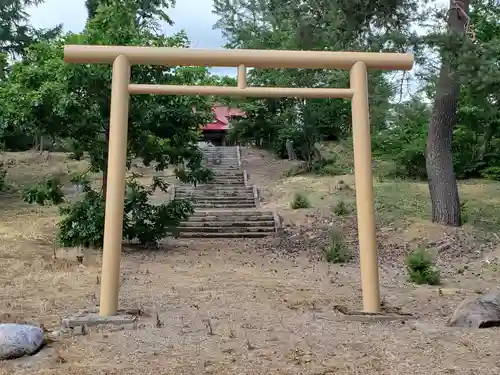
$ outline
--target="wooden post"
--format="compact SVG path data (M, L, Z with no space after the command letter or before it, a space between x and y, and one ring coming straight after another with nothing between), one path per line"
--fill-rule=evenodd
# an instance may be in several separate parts
M121 55L115 58L113 65L110 119L107 184L105 218L104 239L101 283L100 308L99 315L104 316L111 316L116 314L118 309L118 303L120 276L120 264L122 245L122 239L126 166L128 119L129 96L128 87L131 67L128 59Z
M376 230L374 210L374 201L372 171L371 140L371 134L369 114L367 74L367 68L364 62L356 62L350 70L350 87L354 92L352 99L352 124L354 155L357 215L358 221L358 233L360 256L361 280L364 312L375 313L380 312L380 300L379 279L377 259Z

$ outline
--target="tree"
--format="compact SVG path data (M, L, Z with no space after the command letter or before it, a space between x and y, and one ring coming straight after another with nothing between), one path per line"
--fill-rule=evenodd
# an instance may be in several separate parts
M215 0L214 12L219 18L215 27L221 30L228 42L227 47L231 48L309 50L397 51L407 47L406 41L412 34L408 26L421 15L417 10L418 2L413 0L369 2L365 1L283 0L243 0L236 2L229 0ZM253 139L263 147L271 147L283 157L286 139L295 138L293 143L305 145L301 153L304 159L315 153L313 145L321 139L339 139L350 133L350 102L340 100L298 100L294 98L281 99L247 100L248 118L234 124L233 137L239 137L243 141ZM343 71L313 70L253 69L249 72L248 83L254 86L323 87L348 87L348 73ZM395 89L382 72L370 72L370 104L372 124L376 128L384 126L386 113L389 107L389 99Z
M142 45L187 48L189 43L184 32L167 37L157 33L153 24L136 22L138 9L136 3L117 0L98 7L95 17L88 22L84 31L79 34L70 34L31 46L24 61L14 64L11 75L5 90L19 90L20 101L9 101L11 118L33 131L41 131L70 140L75 157L90 156L91 172L102 173L102 189L95 190L79 176L85 192L83 199L62 209L63 220L59 224L59 240L65 245L99 246L102 242L108 151L111 74L111 66L75 64L66 64L63 60L63 44ZM183 182L205 181L211 177L210 171L201 167L201 153L197 146L201 124L211 120L211 107L205 98L196 97L139 95L131 97L129 121L128 153L128 168L134 158L141 158L145 165L152 165L158 170L177 165L176 174ZM148 200L155 188L165 189L167 185L158 180L149 188L144 187L132 178L127 184L124 225L124 238L147 244L154 243L167 233L175 233L176 225L193 211L188 201L174 201L160 205L151 205ZM169 68L154 66L133 66L131 80L138 83L167 84L201 84L210 79L207 68ZM50 180L25 191L24 199L33 203L43 203L59 196L60 183Z
M172 21L166 12L167 9L175 5L175 0L136 0L132 1L128 0L121 0L119 1L124 7L133 4L136 8L135 19L135 23L144 25L151 21L159 19L173 25ZM97 15L97 11L100 5L107 6L118 0L85 0L85 4L88 12L88 21L92 20Z
M432 221L442 224L454 226L461 226L460 202L457 183L453 168L452 147L453 129L457 120L457 106L460 90L460 79L458 73L457 63L460 50L460 43L463 39L468 18L469 6L469 0L458 2L451 0L448 18L448 30L450 41L453 45L448 50L443 50L441 68L437 84L433 110L429 125L429 131L426 150L426 166L428 177L428 182L432 205Z
M60 25L50 30L34 30L28 23L28 15L25 10L28 6L39 5L44 0L4 0L0 2L0 53L4 53L12 55L22 54L25 48L31 44L37 41L53 37L61 31Z

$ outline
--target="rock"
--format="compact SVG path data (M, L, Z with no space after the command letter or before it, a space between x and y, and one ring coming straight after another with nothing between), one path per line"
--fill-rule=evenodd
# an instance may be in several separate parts
M462 302L458 307L452 317L448 321L447 325L453 327L489 328L490 327L500 326L500 292L493 292L479 297L473 300L467 300Z
M25 355L31 355L37 352L42 347L44 340L44 331L39 327L24 324L7 323L3 324L0 324L0 360L20 358Z

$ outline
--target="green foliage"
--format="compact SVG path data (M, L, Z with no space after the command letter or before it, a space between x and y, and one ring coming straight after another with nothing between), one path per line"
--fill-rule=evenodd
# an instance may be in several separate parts
M440 272L436 268L431 258L425 249L416 249L408 256L407 261L407 270L409 274L409 280L417 284L440 285Z
M52 177L45 180L26 189L23 193L23 200L28 203L33 204L43 205L48 204L53 204L57 205L64 202L64 194L62 188L62 184L60 180L56 177Z
M340 200L335 204L334 208L333 206L333 211L335 215L340 216L346 215L352 212L351 211L351 210L345 202L346 201Z
M395 105L389 116L389 126L373 135L373 143L374 155L383 160L390 160L394 162L395 166L388 174L393 177L407 177L420 180L424 180L426 176L425 148L426 142L428 121L430 117L430 108L415 98L408 102Z
M341 236L340 232L335 231L331 231L329 234L331 239L331 243L325 250L325 258L327 262L336 264L349 262L352 258L352 255L347 247L342 240L342 236Z
M484 178L491 180L500 181L500 166L492 166L486 168L481 171L481 176Z
M7 173L8 173L7 167L5 167L3 162L0 162L0 191L4 191L6 188L7 187L6 182Z
M312 172L318 175L323 176L335 176L347 174L351 172L351 168L346 165L342 165L338 159L338 157L333 155L328 158L324 158L314 161L312 165Z
M156 179L151 187L147 188L141 185L132 179L127 182L127 189L125 201L124 236L128 241L132 241L137 240L141 245L155 247L162 238L168 235L178 236L177 228L180 222L187 219L194 211L192 206L188 200L173 200L166 204L154 205L149 202L151 196L158 187L166 193L167 185Z
M291 209L299 209L310 208L311 204L309 200L306 195L302 194L303 193L296 192L290 205Z
M35 42L53 37L61 31L60 25L51 30L37 30L28 24L29 16L26 8L29 6L36 6L43 2L43 0L3 0L0 4L0 54L18 55L23 53L25 48Z
M224 0L215 0L214 13L219 17L216 27L220 29L228 42L227 47L232 48L299 50L354 50L365 51L390 49L400 44L395 36L408 31L406 21L394 22L394 15L408 21L418 12L404 12L405 7L417 3L412 0L392 4L384 9L392 13L385 13L363 1L356 1L348 6L346 2L314 0L303 1L295 0L288 1L246 0L235 2ZM311 164L317 157L314 147L317 142L323 140L338 140L351 133L350 119L351 110L349 101L336 99L314 99L288 98L274 99L233 101L248 113L246 118L232 121L231 138L236 141L251 143L259 147L270 149L281 158L287 157L286 140L292 140L298 158ZM254 86L309 87L349 87L349 76L347 71L330 70L252 69L248 74L248 84ZM393 89L388 79L381 72L369 72L371 118L375 127L382 126ZM348 17L338 15L352 14L352 9L356 9L356 16ZM373 23L380 25L380 32L374 32ZM241 14L251 14L253 17L241 17Z
M136 181L135 175L128 179L124 204L123 239L132 242L137 241L140 245L148 247L156 247L161 239L169 235L176 236L180 221L185 220L195 211L188 200L174 200L164 204L154 205L150 203L150 199L155 190L159 189L166 192L168 186L159 179L155 179L150 187L143 186ZM58 223L58 239L62 246L70 247L75 246L92 247L99 248L103 245L105 204L103 194L91 188L88 182L80 182L84 188L84 195L82 199L72 204L60 208L61 215L65 217Z
M104 228L104 211L105 206L104 199L101 193L93 190L87 185L84 190L84 196L78 201L72 204L60 208L60 214L63 218L59 221L57 239L60 244L65 247L80 246L86 247L101 248L103 244Z
M22 59L9 67L8 79L0 83L0 140L21 140L20 134L27 136L15 147L22 149L33 145L33 140L43 136L49 139L64 140L69 147L70 157L79 160L84 156L90 159L90 172L102 173L103 191L97 191L84 184L84 198L61 209L58 238L64 246L101 246L104 227L104 202L109 136L111 69L108 65L66 64L63 59L63 45L68 44L135 45L183 48L189 48L187 36L182 32L167 37L160 31L158 21L169 20L166 10L174 1L166 0L142 1L119 0L87 1L90 17L83 32L76 34L71 33L40 40L27 48ZM195 184L208 181L214 176L211 171L201 166L201 154L197 144L200 134L199 126L212 118L211 105L207 99L200 97L153 95L137 95L131 97L129 118L127 168L131 168L131 159L140 158L146 166L153 166L159 171L171 166L186 165L176 169L177 176L181 181ZM124 221L124 239L150 246L168 234L176 235L175 227L193 211L188 202L174 201L164 205L152 205L150 201L153 190L163 185L157 182L147 189L130 180L127 185L126 214ZM140 65L132 68L131 81L139 83L174 85L202 85L212 80L207 68L147 66ZM41 183L25 191L24 199L32 204L62 203L63 197L60 184Z

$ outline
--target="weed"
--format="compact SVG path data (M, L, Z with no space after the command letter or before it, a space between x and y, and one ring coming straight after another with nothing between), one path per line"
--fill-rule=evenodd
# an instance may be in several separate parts
M331 242L330 246L325 249L325 257L328 263L347 263L352 257L346 245L343 243L341 233L335 231L330 232Z
M342 200L341 200L337 202L333 208L333 211L335 215L340 216L346 215L350 213L351 211L351 210L346 203Z
M463 201L460 204L460 212L461 222L462 224L466 224L470 219L470 208L465 200L461 200Z
M291 206L292 209L297 209L310 208L311 204L309 200L304 194L296 192L295 194L290 206Z
M422 248L419 248L410 253L407 259L407 268L409 275L409 279L410 281L420 285L424 284L433 285L440 285L440 273L426 250Z

